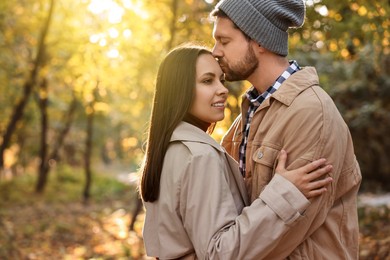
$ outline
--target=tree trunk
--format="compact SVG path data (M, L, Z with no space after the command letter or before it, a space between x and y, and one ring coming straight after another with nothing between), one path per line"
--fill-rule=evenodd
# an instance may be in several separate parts
M95 113L94 106L97 98L98 92L98 86L99 82L98 81L95 88L93 91L93 98L89 104L88 103L86 114L87 112L87 127L86 131L87 133L85 147L85 174L86 180L84 189L83 193L83 197L84 203L88 203L90 196L90 190L92 178L91 165L91 159L93 146L92 142L93 138L93 125Z
M23 89L24 89L22 98L17 102L15 106L10 120L7 126L4 134L2 140L3 140L0 146L0 175L4 167L4 152L9 146L11 142L11 137L14 132L19 121L23 117L24 109L28 101L34 87L36 83L38 72L44 61L44 56L46 47L45 42L46 36L47 36L53 13L55 0L51 0L48 15L42 29L39 40L37 55L32 65L32 70L31 70L28 78L24 84Z
M63 129L61 130L55 143L51 155L49 156L49 160L53 160L57 161L59 157L58 155L60 150L63 145L65 138L70 130L73 120L74 115L78 104L78 100L75 94L73 92L73 98L68 110L64 116L63 122L65 122Z
M174 41L176 33L176 24L177 18L178 2L180 1L176 0L173 0L171 6L172 13L172 17L170 27L170 38L167 44L167 49L170 50L173 46Z
M57 137L56 141L54 142L54 146L52 151L49 156L41 157L41 160L45 159L44 163L41 162L41 166L39 170L38 181L37 180L36 191L38 193L43 193L46 186L50 170L50 163L53 159L53 161L57 161L59 156L59 152L68 133L71 127L73 121L73 117L76 110L78 101L76 96L73 94L73 98L68 110L65 114L63 120L64 126ZM42 144L43 146L43 141Z
M47 181L47 171L48 165L47 156L48 144L47 146L48 120L48 115L47 111L48 101L48 86L47 79L44 79L40 87L40 92L38 96L38 102L41 115L41 138L40 159L41 159L39 167L38 175L38 179L36 187L36 193L42 193Z

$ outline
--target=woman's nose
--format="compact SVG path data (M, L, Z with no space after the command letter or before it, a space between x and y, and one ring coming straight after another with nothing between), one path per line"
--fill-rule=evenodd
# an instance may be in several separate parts
M220 86L218 90L218 94L220 95L224 94L228 94L229 92L228 88L224 85L225 84L221 82L220 85Z

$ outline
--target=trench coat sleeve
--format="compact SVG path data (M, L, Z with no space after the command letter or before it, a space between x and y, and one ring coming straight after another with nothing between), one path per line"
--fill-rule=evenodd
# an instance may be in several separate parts
M245 207L241 213L236 205L230 188L231 180L226 172L226 162L219 156L215 154L204 153L192 157L187 166L185 173L182 177L180 190L180 213L184 227L194 247L198 259L260 259L273 249L276 243L291 226L298 222L302 217L301 213L308 207L309 201L299 191L295 186L277 174L263 192L261 196L253 202L251 206Z

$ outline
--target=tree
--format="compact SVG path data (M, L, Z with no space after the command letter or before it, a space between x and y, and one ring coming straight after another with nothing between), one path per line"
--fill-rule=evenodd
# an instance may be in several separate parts
M97 100L99 83L98 81L93 91L93 94L91 99L87 105L86 110L87 122L86 129L85 152L85 159L84 157L85 169L84 167L86 180L83 193L83 198L85 203L87 203L90 197L90 190L92 179L91 161L93 145L92 141L93 139L93 134L95 114L95 105Z
M16 104L13 111L14 111L11 117L4 133L0 147L0 175L4 165L4 151L10 145L12 135L14 132L17 124L22 117L24 112L24 109L33 90L35 86L39 70L44 62L44 58L46 46L45 43L46 37L48 33L54 8L55 1L51 0L49 9L47 17L44 23L40 34L38 46L37 53L36 57L32 65L32 68L29 75L24 84L23 90L23 95L19 101Z
M47 183L48 176L50 171L51 165L59 160L59 152L63 145L65 139L70 130L70 129L77 106L78 102L77 98L75 94L73 94L73 98L70 104L68 110L64 114L62 122L64 122L62 129L59 132L56 139L54 140L52 149L50 154L48 156L48 151L49 149L47 140L48 124L47 113L48 115L47 106L48 98L47 100L48 92L45 86L48 86L46 81L42 83L44 89L43 92L46 93L39 96L39 101L41 112L42 121L41 134L41 146L40 165L38 171L38 177L35 189L36 193L42 193L44 190Z

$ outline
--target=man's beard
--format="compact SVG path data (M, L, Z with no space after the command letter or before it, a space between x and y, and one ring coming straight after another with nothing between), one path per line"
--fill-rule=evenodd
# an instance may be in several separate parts
M259 63L255 54L253 50L252 46L249 45L246 53L243 59L240 60L234 64L228 64L223 58L219 60L219 64L221 65L222 69L225 74L225 79L229 81L235 81L246 80L258 67Z

